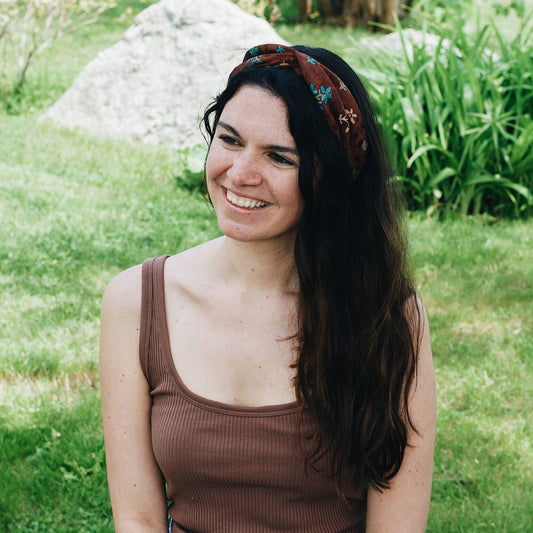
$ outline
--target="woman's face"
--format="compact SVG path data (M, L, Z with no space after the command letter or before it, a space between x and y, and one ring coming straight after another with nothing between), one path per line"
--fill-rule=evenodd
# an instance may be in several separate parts
M206 175L208 192L216 213L220 229L226 236L242 241L293 240L303 208L303 202L298 185L299 157L295 142L289 129L287 112L285 102L259 86L245 85L240 88L224 107L217 125L206 163Z

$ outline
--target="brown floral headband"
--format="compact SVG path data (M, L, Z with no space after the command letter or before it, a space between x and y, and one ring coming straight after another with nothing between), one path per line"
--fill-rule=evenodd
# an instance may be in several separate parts
M241 64L232 71L230 78L238 72L251 66L289 68L302 77L315 97L329 128L341 143L353 169L357 171L362 167L366 159L367 141L363 119L357 102L342 80L330 70L315 59L288 46L283 46L275 44L264 44L252 48L247 51Z

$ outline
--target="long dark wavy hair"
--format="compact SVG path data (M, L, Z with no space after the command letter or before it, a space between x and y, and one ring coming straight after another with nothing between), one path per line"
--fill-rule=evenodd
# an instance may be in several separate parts
M224 106L242 85L257 85L285 101L288 110L289 126L300 154L299 185L304 202L303 213L298 227L294 251L300 286L298 316L298 354L295 383L297 397L314 418L314 432L308 439L305 464L314 468L325 455L330 458L331 474L338 484L345 478L383 490L399 470L408 441L409 428L414 429L408 410L409 391L415 379L420 323L406 255L407 247L401 219L401 204L388 151L366 91L357 75L341 58L324 49L295 46L297 50L310 55L337 74L356 98L364 119L368 142L367 161L355 177L339 143L328 127L312 95L302 78L289 69L251 66L231 77L226 88L204 114L203 122L210 143Z

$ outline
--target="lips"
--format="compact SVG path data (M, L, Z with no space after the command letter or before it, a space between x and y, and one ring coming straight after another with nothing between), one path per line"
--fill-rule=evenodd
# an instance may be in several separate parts
M238 196L232 192L226 189L226 197L229 202L234 205L243 208L251 210L255 210L263 208L268 205L268 202L261 201L249 198L243 197Z

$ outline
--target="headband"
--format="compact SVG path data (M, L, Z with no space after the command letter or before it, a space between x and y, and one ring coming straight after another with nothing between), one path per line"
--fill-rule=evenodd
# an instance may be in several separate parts
M330 129L340 142L348 158L353 169L357 171L363 166L366 158L367 142L363 119L357 102L342 80L329 69L310 56L300 52L291 47L274 44L264 44L252 48L247 51L241 64L236 67L230 74L230 78L239 72L251 66L289 68L302 77L314 96Z

